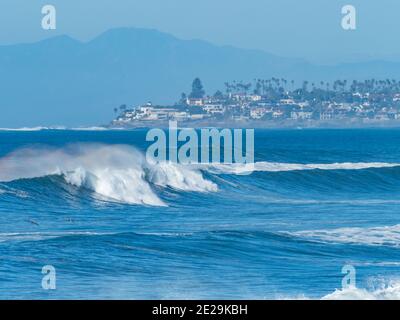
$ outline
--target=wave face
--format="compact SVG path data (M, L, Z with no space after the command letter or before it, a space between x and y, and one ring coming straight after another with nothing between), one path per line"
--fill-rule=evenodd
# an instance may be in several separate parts
M400 272L400 130L255 130L255 165L232 164L182 165L165 162L157 164L147 163L144 154L149 144L145 140L147 130L105 130L98 128L63 130L37 128L15 131L0 130L0 256L5 267L0 269L0 298L48 299L49 292L41 289L42 266L52 264L61 278L50 298L73 299L274 299L290 297L313 299L398 299ZM352 265L355 271L355 286L342 290L343 265Z
M125 145L81 144L75 144L60 148L26 148L17 150L0 159L0 181L7 182L22 179L31 179L56 175L62 176L67 183L80 188L87 188L106 198L130 204L139 204L161 206L167 205L159 197L154 187L168 187L179 191L196 192L218 192L218 187L216 183L205 178L202 172L217 175L225 174L232 175L250 174L254 172L281 172L323 170L335 171L340 170L357 170L391 168L399 168L400 164L375 162L369 163L298 164L292 163L258 162L254 164L228 164L184 165L168 162L153 164L148 163L142 153L133 147Z

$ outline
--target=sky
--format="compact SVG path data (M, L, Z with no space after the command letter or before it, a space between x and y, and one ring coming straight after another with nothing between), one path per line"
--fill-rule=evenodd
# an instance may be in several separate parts
M151 28L170 33L182 39L203 39L219 45L231 45L243 48L260 49L281 56L303 58L315 63L333 63L372 60L379 59L400 61L400 42L397 37L400 26L400 1L395 0L217 0L36 0L0 0L0 45L31 42L61 34L65 34L80 40L87 41L109 29L119 27L132 27ZM57 12L57 30L45 30L41 29L42 7L47 4L55 5ZM356 30L344 30L341 25L342 15L341 10L343 6L350 4L356 8Z

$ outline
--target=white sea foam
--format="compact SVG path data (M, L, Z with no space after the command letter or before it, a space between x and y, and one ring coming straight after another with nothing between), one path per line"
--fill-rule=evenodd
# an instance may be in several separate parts
M86 231L66 231L64 232L28 232L0 233L0 242L21 241L38 241L70 236L87 236L104 235L108 235L113 233L101 233Z
M323 296L322 300L400 300L400 280L391 280L384 282L380 282L377 287L369 289L353 287L342 289L336 289L333 293Z
M370 245L381 246L392 246L396 247L400 246L400 225L392 225L394 226L389 226L366 228L352 227L354 228L341 228L329 230L318 230L294 232L290 233L291 235L317 241L337 243Z
M255 171L266 172L280 172L291 171L314 170L358 170L374 168L383 168L400 167L400 163L371 162L363 163L365 162L352 163L354 162L337 163L315 164L282 163L276 162L266 162L263 161L252 164L251 163L245 164L218 164L204 165L206 169L210 170L211 172L225 174L243 174Z
M400 300L400 279L394 279L371 278L368 280L368 284L367 288L351 286L347 288L341 289L335 289L333 292L319 298L319 299L324 300ZM295 296L279 295L278 294L277 298L283 300L309 300L314 299L304 294L300 294Z
M97 126L93 126L91 127L77 127L69 129L69 130L78 131L104 131L113 130L115 129L110 129L106 127Z
M42 126L39 126L35 127L30 127L12 128L0 128L0 131L23 131L21 132L27 131L27 132L31 131L35 131L52 130L65 130L66 128L67 127L59 126L46 127Z
M148 182L144 179L142 170L135 168L120 169L100 168L94 168L87 171L81 167L80 167L72 171L63 172L66 182L67 182L78 187L85 187L99 194L111 199L133 204L141 204L161 206L165 205L154 192Z
M3 194L10 194L17 197L22 198L28 198L29 196L29 194L27 192L12 188L8 187L4 187L4 189L0 188L0 195Z
M180 190L184 191L207 192L214 192L218 190L217 185L212 182L208 180L204 179L200 171L194 170L193 167L170 163L164 162L151 167L148 174L148 180L156 185L163 186L168 186Z
M38 131L48 129L45 127L24 127L20 128L0 128L0 131Z
M67 183L80 187L86 187L101 195L120 202L161 206L166 205L155 192L153 186L168 187L180 190L202 192L217 191L217 186L212 182L205 179L199 170L182 165L167 163L150 165L141 153L130 146L114 145L77 144L60 149L37 148L33 149L20 149L0 159L0 181L6 182L18 179L25 179L41 177L51 175L62 175Z

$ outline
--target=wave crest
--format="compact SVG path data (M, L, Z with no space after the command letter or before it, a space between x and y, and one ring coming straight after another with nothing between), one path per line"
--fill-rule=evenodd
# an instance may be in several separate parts
M156 192L159 187L163 188L168 187L181 191L204 192L214 192L218 190L218 186L203 176L204 172L212 174L247 174L253 171L274 172L304 170L359 170L373 168L383 168L396 167L400 165L395 163L348 163L314 164L281 163L269 162L257 162L253 164L208 164L186 165L167 162L155 164L148 163L143 154L132 147L126 145L74 144L62 148L54 149L40 147L21 149L13 152L0 160L0 181L6 182L21 179L28 179L54 175L62 175L66 182L75 186L88 188L105 197L126 203L156 205L165 205Z
M360 228L356 227L350 228L341 228L330 230L324 230L302 231L290 233L290 235L317 241L337 243L352 244L383 246L389 246L396 247L400 246L400 225L392 225L394 226L389 226L365 228Z
M204 178L199 170L181 165L169 163L149 164L141 153L132 147L119 145L84 145L78 144L59 149L38 148L17 150L4 158L0 159L0 181L7 182L19 179L28 179L54 175L62 175L66 182L74 186L87 188L105 197L118 201L133 204L142 204L160 206L166 205L159 197L152 186L169 187L184 191L206 192L217 191L217 186L212 182Z
M245 164L213 164L208 166L208 169L212 172L222 174L244 174L258 171L261 172L282 172L293 171L316 170L359 170L368 169L387 168L400 167L400 163L370 162L361 162L355 163L351 162L337 163L315 164L284 163L276 162L268 162L263 161L252 164L251 163Z

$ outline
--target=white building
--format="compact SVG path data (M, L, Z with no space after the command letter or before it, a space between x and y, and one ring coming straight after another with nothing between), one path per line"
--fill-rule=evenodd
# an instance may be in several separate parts
M249 96L250 101L255 101L253 102L259 101L263 98L259 95L254 94Z
M281 99L280 102L280 104L285 105L291 105L295 104L295 101L292 99Z
M311 119L313 114L312 112L298 111L292 111L291 114L291 119L296 120L300 120Z
M284 113L280 111L276 111L272 113L272 117L276 119L279 118L283 117Z
M188 105L195 106L202 106L204 104L204 100L201 98L187 98L186 102Z
M203 111L204 109L207 113L214 114L223 114L225 111L225 107L219 104L208 104L203 106Z
M265 108L260 107L258 108L252 108L250 111L250 118L255 119L260 119L264 117L264 115L269 111Z

